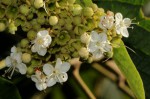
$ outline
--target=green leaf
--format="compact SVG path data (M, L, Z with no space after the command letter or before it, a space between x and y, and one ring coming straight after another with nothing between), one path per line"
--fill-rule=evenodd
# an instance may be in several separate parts
M21 99L21 97L16 87L14 86L16 85L14 85L9 81L5 79L0 77L0 99Z
M130 57L125 47L126 46L120 46L120 48L118 48L114 49L114 54L113 58L120 69L127 79L127 81L130 87L135 95L137 99L145 99L145 94L142 80L137 70ZM121 45L124 45L122 41Z
M102 0L103 1L118 1L123 3L127 3L135 5L143 5L149 0ZM101 1L101 0L97 0L97 1Z

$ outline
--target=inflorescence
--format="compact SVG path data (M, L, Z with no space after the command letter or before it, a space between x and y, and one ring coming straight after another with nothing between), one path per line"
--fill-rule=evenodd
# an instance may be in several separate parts
M98 6L94 3L88 6L82 6L75 1L77 0L10 0L0 0L0 33L6 30L10 33L15 35L15 33L20 27L23 32L26 32L27 37L21 40L17 45L12 47L10 56L6 57L5 61L8 68L3 76L10 74L8 77L11 78L14 72L16 71L22 74L25 74L32 79L35 83L38 90L44 90L48 87L54 86L57 82L60 83L67 81L68 77L67 72L70 68L71 64L68 61L74 58L79 58L83 61L91 62L95 60L98 60L104 57L107 58L111 58L113 55L113 48L119 47L120 42L122 37L128 37L129 35L127 28L131 28L131 19L127 18L123 18L122 14L118 12L115 14L110 11L105 12L103 8L98 8Z

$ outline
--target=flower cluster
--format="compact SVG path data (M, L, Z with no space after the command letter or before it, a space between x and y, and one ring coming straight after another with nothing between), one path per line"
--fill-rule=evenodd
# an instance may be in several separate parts
M75 58L79 58L84 61L91 62L95 60L98 60L104 57L111 58L113 54L113 48L119 46L122 36L127 38L129 35L127 28L130 28L131 22L130 18L123 18L122 14L118 13L114 14L113 12L109 11L105 12L103 8L98 8L97 4L93 4L86 6L82 6L75 0L30 0L24 4L25 2L21 0L12 4L17 3L16 7L3 0L0 4L1 5L0 9L6 9L6 13L2 16L0 14L0 18L4 18L0 23L0 32L4 31L9 28L9 32L15 35L18 29L23 31L23 32L27 33L26 37L19 42L16 47L12 47L11 51L11 55L5 59L6 65L10 68L6 71L5 75L11 71L9 78L11 78L14 72L17 71L22 74L25 74L32 79L35 83L38 90L44 90L48 87L55 85L57 82L62 83L68 80L68 76L66 72L70 69L70 65L69 60ZM7 20L11 20L8 23ZM52 65L55 63L55 66Z

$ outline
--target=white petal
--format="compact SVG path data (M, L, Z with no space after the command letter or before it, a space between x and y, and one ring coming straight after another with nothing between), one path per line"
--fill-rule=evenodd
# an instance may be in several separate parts
M32 53L33 52L37 52L37 47L35 46L38 46L34 44L31 48Z
M12 54L13 53L16 53L17 51L17 49L14 45L11 49Z
M116 30L117 34L120 34L121 33L121 29L120 25L116 25Z
M92 53L94 58L97 59L101 58L102 56L103 58L103 54L100 50L96 50L96 51Z
M129 34L127 28L123 27L125 28L122 28L121 34L123 35L121 36L128 37L129 37Z
M45 64L43 67L43 72L47 75L49 75L53 73L54 67L50 64Z
M89 43L87 48L89 52L93 52L99 48L96 47L96 43L95 42L91 42Z
M108 44L107 45L106 43L104 48L105 52L110 52L112 50L112 46Z
M6 56L5 62L8 67L12 65L11 57L9 55L7 58Z
M103 41L101 42L106 41L107 41L107 37L106 33L100 33L99 36L100 36L100 40L98 41Z
M57 58L55 68L59 70L61 69L61 66L62 62L60 58Z
M123 18L123 17L121 13L116 13L115 16L116 24L119 24L121 20L122 22Z
M37 51L39 55L43 56L47 53L47 49L45 48L41 48Z
M47 88L47 87L46 83L36 83L36 88L40 91L41 91Z
M16 66L21 74L26 74L27 68L25 64L23 63L21 63Z
M22 58L21 60L22 53L21 52L19 53L14 53L12 56L13 59L17 61L17 63L22 63Z
M61 67L60 71L63 72L67 72L70 68L70 63L66 62L63 62L61 66Z
M37 34L38 37L44 37L50 33L46 30L41 30L43 31L39 31Z
M47 81L47 85L48 87L52 86L56 84L56 80L53 78L49 78Z
M58 75L58 78L60 83L65 82L67 81L68 77L67 73L62 73Z
M39 81L36 75L32 75L31 78L32 81L37 82Z
M96 42L100 40L100 36L99 35L96 31L92 31L91 34L91 41Z
M42 44L46 47L48 47L51 43L52 39L50 35L48 35L42 40L44 40L44 44Z
M128 18L124 18L123 21L126 27L129 27L131 24L131 20Z

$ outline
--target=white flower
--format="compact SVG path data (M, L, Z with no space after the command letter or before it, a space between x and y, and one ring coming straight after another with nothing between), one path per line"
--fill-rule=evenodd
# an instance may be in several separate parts
M44 31L39 31L37 34L37 38L31 42L33 43L31 44L34 44L31 49L33 53L34 52L37 52L39 55L44 56L45 55L47 51L47 47L49 47L49 44L50 46L52 40L51 36L50 36L48 31L46 30L42 30Z
M66 73L70 68L70 63L66 62L64 62L62 63L61 59L58 58L56 62L56 64L54 68L51 64L46 64L43 66L43 70L44 72L47 76L47 86L49 86L49 87L54 85L55 83L56 85L56 82L62 83L66 81L67 81L68 77L67 73Z
M127 28L131 25L131 20L128 18L124 18L123 20L123 17L121 13L116 13L115 16L115 20L116 26L115 24L117 34L122 34L122 36L126 37L130 36L129 35Z
M41 91L46 89L47 88L46 81L46 76L40 71L38 70L34 73L36 74L31 76L31 80L35 82L36 88Z
M95 59L99 59L99 58L103 57L104 52L108 52L112 50L112 47L109 43L107 39L107 37L106 33L102 33L98 34L96 31L92 31L91 35L91 39L87 47L88 50L91 54L92 52L92 54Z
M4 75L12 70L11 75L8 77L11 78L15 70L19 71L21 74L26 74L27 68L25 64L23 63L22 62L22 58L21 60L22 53L21 52L17 52L17 49L14 45L11 49L11 53L10 56L6 57L6 60L5 61L8 68L9 66L9 69L5 71L5 74Z
M99 27L104 30L112 28L112 27L114 24L114 16L112 15L104 15L106 16L102 16L100 19Z

